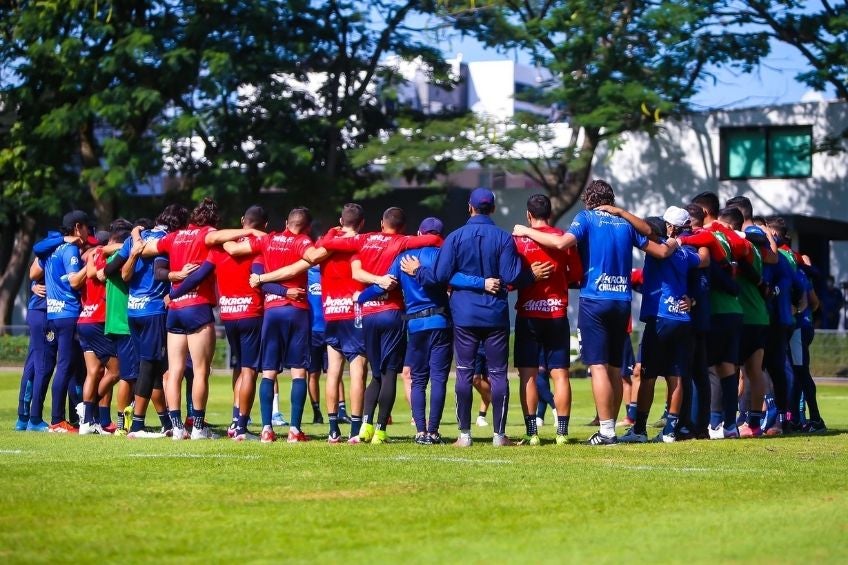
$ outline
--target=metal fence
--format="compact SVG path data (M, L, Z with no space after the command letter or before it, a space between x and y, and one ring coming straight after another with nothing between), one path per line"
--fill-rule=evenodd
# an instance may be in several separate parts
M821 377L843 377L848 378L848 332L841 330L817 330L811 348L811 371L814 376ZM0 336L0 366L21 366L25 361L28 343L28 326L7 326L7 335ZM216 326L218 340L213 368L218 369L229 369L229 346L225 337L223 326ZM634 340L638 340L638 330L634 330ZM573 342L575 337L572 333Z

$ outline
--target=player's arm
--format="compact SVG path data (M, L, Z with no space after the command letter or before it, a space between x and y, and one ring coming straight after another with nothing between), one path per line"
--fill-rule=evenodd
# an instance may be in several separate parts
M294 263L267 273L262 272L261 279L261 283L279 282L290 279L308 270L312 265L310 262L304 259L300 259Z
M711 258L709 249L705 247L699 247L697 250L699 261L698 268L706 268L710 266L711 262Z
M250 285L254 288L259 287L263 294L275 294L279 296L285 296L290 299L295 300L303 300L305 297L305 289L288 287L278 282L269 282L265 281L264 264L256 262L251 265L251 270Z
M609 205L602 205L595 208L595 210L601 211L620 217L630 223L641 235L648 236L651 234L652 230L649 224L641 218L625 210L615 206Z
M182 281L176 288L172 288L169 294L172 300L176 299L197 288L201 282L214 272L215 268L215 264L206 259L199 267L192 265L193 268L188 273ZM171 273L168 274L170 278Z
M358 282L369 285L378 285L385 290L391 290L397 286L397 279L388 274L380 276L375 275L367 271L362 268L361 260L355 258L351 263L352 278Z
M542 246L552 248L563 250L576 245L577 239L575 235L569 232L560 235L542 232L524 225L515 225L513 229L512 235L517 237L526 236Z
M500 287L500 280L496 278L492 278L488 279L483 277L457 272L450 279L449 284L451 288L459 290L487 291L487 281L493 281L497 283L498 290ZM491 286L495 286L493 282Z
M443 240L440 236L433 234L423 234L425 235L409 236L405 237L400 251L403 251L425 247L441 246Z
M205 237L204 242L207 247L213 247L251 235L258 238L267 234L259 230L248 228L250 229L228 229L214 230L207 233Z
M82 287L86 279L86 268L80 266L79 264L80 258L78 250L74 247L72 251L66 252L63 260L68 281L72 289L78 289ZM77 261L73 261L75 257Z
M768 230L762 230L760 231L745 231L745 239L755 246L760 251L763 263L770 264L777 264L776 245L772 246L774 241Z
M36 258L31 265L29 272L29 276L32 281L41 281L44 277L44 270L42 266L40 258Z
M137 261L144 256L143 254L146 242L139 238L133 237L130 250L129 255L125 261L120 267L121 277L125 282L129 282L134 274ZM134 230L133 235L137 232ZM120 259L120 256L119 256L116 260Z
M244 240L242 241L226 241L222 246L225 251L231 256L235 257L251 255L255 253L250 240Z
M65 240L64 236L59 232L55 231L49 231L47 237L37 242L33 246L33 253L37 258L45 259L57 249Z
M677 239L673 238L669 238L666 242L661 244L650 240L647 240L642 248L645 253L657 259L664 259L670 257L680 245Z

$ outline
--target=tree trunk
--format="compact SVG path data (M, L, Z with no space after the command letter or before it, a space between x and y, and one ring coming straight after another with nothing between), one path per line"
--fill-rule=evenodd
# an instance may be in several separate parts
M110 224L114 218L115 212L115 202L113 196L108 193L103 194L96 181L89 180L89 191L94 203L94 212L98 222L98 226L104 228ZM79 133L80 139L80 155L83 167L85 169L98 168L100 164L93 125L90 121L81 126Z
M586 130L584 134L580 149L580 157L570 162L561 162L556 173L557 182L549 194L552 210L551 221L554 225L566 212L576 204L589 182L591 176L593 156L598 144L598 132L594 130Z
M10 323L15 300L23 280L28 271L28 263L34 242L36 226L35 217L25 216L17 219L14 235L14 243L6 265L0 277L0 335L5 334Z

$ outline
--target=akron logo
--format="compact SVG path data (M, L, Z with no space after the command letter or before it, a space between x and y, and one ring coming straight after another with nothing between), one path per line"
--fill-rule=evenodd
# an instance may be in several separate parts
M51 330L46 333L45 337L47 342L51 343L55 341L55 335L54 331Z

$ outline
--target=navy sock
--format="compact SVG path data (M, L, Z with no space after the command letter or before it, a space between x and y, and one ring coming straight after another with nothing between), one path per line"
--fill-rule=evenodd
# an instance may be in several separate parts
M762 411L756 411L750 410L747 415L747 422L750 428L756 429L761 427L761 422L763 418L764 414Z
M236 432L237 435L247 433L247 428L249 417L249 415L242 415L240 414L237 419Z
M173 425L167 411L163 411L161 412L157 412L158 418L159 416L161 426L166 430L169 430L173 428Z
M557 415L557 435L568 435L568 428L569 424L570 416L561 416Z
M290 397L292 406L291 419L291 426L300 430L301 428L303 413L307 396L307 383L305 378L296 378L292 380L292 385Z
M537 434L536 418L535 414L533 414L524 416L526 432L528 436L538 435Z
M340 436L341 434L340 429L338 423L338 413L334 412L328 413L330 436Z
M260 407L262 423L263 426L271 426L273 404L274 388L274 383L272 379L263 378L260 383L259 392Z
M184 429L184 425L182 419L181 410L177 409L178 410L169 410L169 416L172 423L172 427L178 429Z
M340 418L346 415L346 404L344 400L341 400L338 404L338 414Z
M636 418L637 410L637 403L628 403L626 407L626 415L631 421L635 422Z
M205 416L206 409L200 409L194 408L193 413L193 427L199 429L206 427Z
M637 410L635 421L633 428L634 433L646 435L647 433L647 421L649 416L649 412L642 412Z
M716 429L721 425L723 416L721 411L711 411L710 414L709 426L714 429Z
M94 415L93 417L94 409L94 402L83 402L84 411L83 416L83 423L94 423Z
M130 432L134 432L143 430L144 428L145 419L143 415L134 414L132 420L131 429L130 427Z
M677 432L677 428L679 420L679 415L669 412L666 417L666 423L662 431L663 435L669 435Z
M233 406L232 409L232 422L236 422L238 421L239 413L239 409L237 406Z
M320 414L320 403L316 401L312 401L311 404L313 411L314 414Z
M98 419L100 424L105 427L112 423L110 410L110 406L98 406Z
M725 429L733 429L736 425L736 415L738 403L738 387L739 377L737 373L720 379L722 394L723 418Z
M351 423L351 434L350 432L351 437L359 435L361 429L362 421L362 416L358 415L350 415Z

